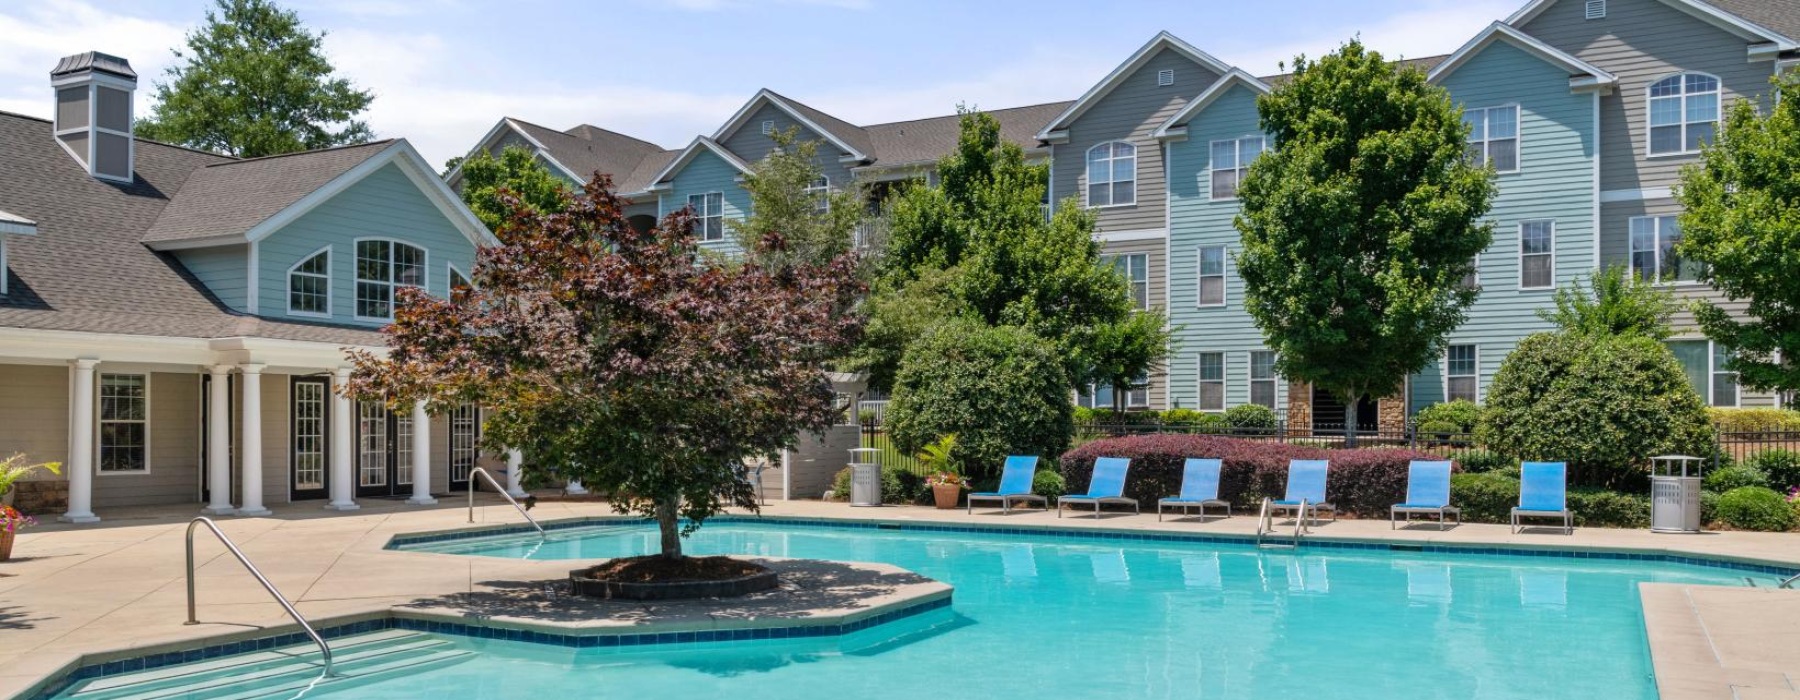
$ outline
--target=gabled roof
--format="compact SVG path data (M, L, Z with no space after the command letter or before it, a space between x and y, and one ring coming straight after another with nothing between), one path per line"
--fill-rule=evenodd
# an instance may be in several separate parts
M1232 67L1166 31L1161 31L1067 108L1043 127L1035 137L1041 141L1051 138L1052 133L1065 128L1155 56L1160 50L1167 49L1175 51L1219 74L1228 73Z
M660 145L585 123L562 132L516 118L504 117L487 132L467 154L471 155L489 148L505 133L515 134L529 144L534 152L554 170L573 181L584 184L596 171L613 176L616 191L621 192L642 192L642 178L633 176L643 170L647 162L657 163L645 176L653 174L679 151L664 150ZM446 182L455 183L461 178L460 164L442 177Z
M0 210L0 234L31 235L36 234L36 222L21 216Z
M1232 87L1240 85L1257 93L1266 94L1271 90L1269 85L1239 69L1233 68L1222 76L1199 95L1185 105L1155 130L1152 134L1153 138L1164 139L1173 136L1184 136L1187 122L1214 102Z
M929 118L864 126L863 130L868 133L878 159L872 167L879 169L934 163L955 149L960 135L960 113ZM1046 123L1073 103L1069 100L1036 105L996 110L985 112L1000 124L1000 137L1005 141L1021 144L1028 153L1038 151L1036 133Z
M1779 51L1794 50L1800 46L1795 37L1800 35L1800 10L1792 0L1713 0L1706 2L1699 0L1659 0L1664 3L1748 40L1774 43ZM1526 5L1505 20L1506 24L1516 27L1528 23L1559 0L1530 0Z
M783 111L810 130L821 135L853 159L860 161L873 160L868 136L862 129L823 112L784 97L764 88L759 91L710 137L713 141L724 141L737 131L745 126L754 113L763 105L771 105Z
M678 155L651 178L649 187L654 187L672 176L683 168L703 151L710 151L741 172L747 174L751 172L750 165L711 138L704 136L699 136L686 148L680 151Z
M1610 73L1524 33L1508 24L1495 21L1428 72L1428 79L1436 83L1444 79L1481 51L1496 41L1505 41L1545 61L1563 67L1571 74L1570 83L1571 90L1609 89L1617 83L1617 78Z
M1415 68L1428 73L1440 63L1448 58L1448 54L1417 58L1404 58L1388 60L1391 64L1400 69ZM1292 79L1293 73L1285 73L1263 76L1258 79L1272 87L1281 85Z

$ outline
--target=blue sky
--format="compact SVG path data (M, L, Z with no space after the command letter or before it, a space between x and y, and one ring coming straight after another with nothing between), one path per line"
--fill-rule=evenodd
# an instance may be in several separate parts
M1484 26L1516 9L1524 0L1206 0L1140 2L868 0L595 0L591 2L432 0L284 0L312 29L327 30L326 49L344 75L378 95L367 118L380 136L406 136L434 163L462 153L503 115L563 128L586 122L675 147L714 129L763 86L858 124L951 114L958 103L997 108L1073 99L1161 29L1170 31L1223 60L1260 75L1297 53L1322 54L1355 34L1389 55L1419 56L1450 52ZM200 23L211 0L13 0L0 9L0 109L47 117L51 104L46 75L59 56L92 49L123 55L144 75L139 111L148 107L149 81L163 73L185 32Z

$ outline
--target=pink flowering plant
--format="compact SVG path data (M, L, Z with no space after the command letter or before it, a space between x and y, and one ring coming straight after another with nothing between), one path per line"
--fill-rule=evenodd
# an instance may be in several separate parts
M37 525L37 520L31 516L24 514L10 506L0 505L0 531L11 533L23 528Z
M956 445L956 436L952 434L943 436L933 443L926 445L917 456L919 463L927 471L926 484L931 487L946 486L967 487L967 480L951 455Z

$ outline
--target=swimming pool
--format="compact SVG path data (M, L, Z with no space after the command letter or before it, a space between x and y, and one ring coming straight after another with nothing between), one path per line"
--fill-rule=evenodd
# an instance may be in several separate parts
M357 685L346 695L358 698L525 697L643 698L669 697L818 698L1014 697L1287 698L1656 698L1636 584L1645 581L1742 585L1745 571L1665 562L1472 553L1403 552L1344 548L1258 549L1247 544L1085 538L1014 531L995 533L847 528L733 519L710 523L687 540L688 552L885 562L953 584L954 606L840 638L577 649L453 636L442 639L471 654L457 663ZM613 525L553 532L552 540L515 536L407 545L405 549L532 559L591 559L653 552L658 538L653 526Z

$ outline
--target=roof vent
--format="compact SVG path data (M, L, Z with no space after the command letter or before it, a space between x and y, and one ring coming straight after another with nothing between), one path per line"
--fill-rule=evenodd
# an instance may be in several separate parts
M55 94L55 113L54 132L57 140L93 177L130 183L134 173L133 98L138 78L126 59L97 52L88 52L62 58L50 74Z
M1174 84L1174 71L1171 69L1163 69L1158 72L1157 79L1159 86L1169 86Z
M1585 5L1585 18L1588 20L1600 19L1605 17L1607 11L1606 0L1588 0Z
M761 122L761 133L764 135L771 135L775 130L775 122L771 120Z

